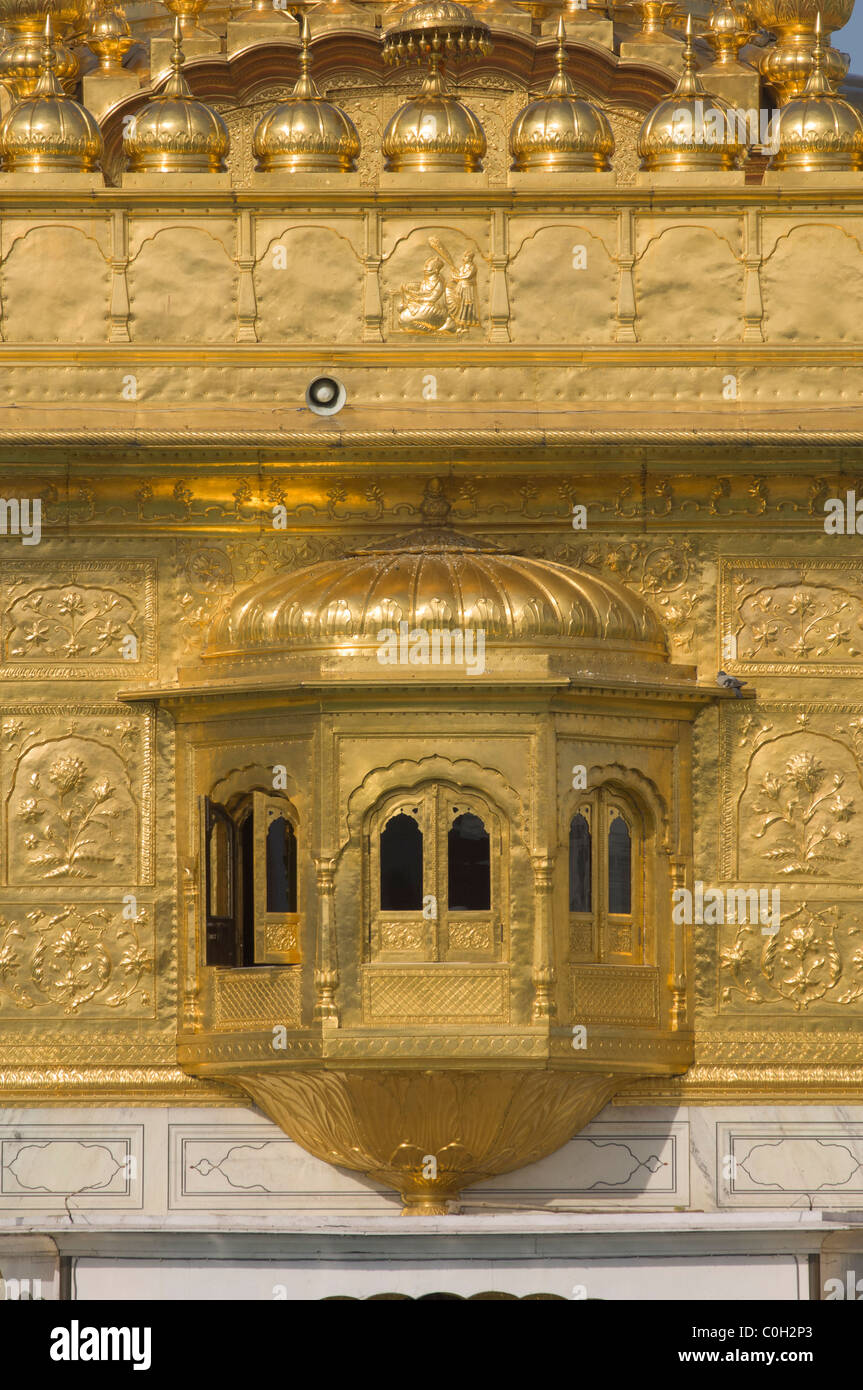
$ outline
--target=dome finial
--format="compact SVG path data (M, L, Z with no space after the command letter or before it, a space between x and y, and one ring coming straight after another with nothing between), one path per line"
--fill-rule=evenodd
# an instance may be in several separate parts
M825 71L825 51L822 39L822 22L820 9L816 17L816 25L815 29L816 39L812 54L812 66L803 95L807 97L814 96L832 96L836 90Z
M307 16L304 12L301 19L301 34L300 75L294 87L292 96L307 100L320 100L321 96L310 74L311 65L309 48L310 44L310 28Z
M697 72L696 59L692 35L692 13L688 12L685 32L686 36L683 57L683 71L675 89L675 95L705 95L704 89Z
M35 91L38 96L64 96L63 91L56 74L56 65L57 53L54 41L52 18L50 12L46 16L44 32L44 43L42 49L42 65L39 79Z
M192 93L183 73L184 53L182 47L182 27L179 15L174 20L173 37L172 71L163 89L163 96L182 98L192 98Z
M572 96L575 92L574 86L567 70L567 57L565 45L566 37L566 29L562 15L559 20L557 29L556 72L550 83L547 94L549 96Z

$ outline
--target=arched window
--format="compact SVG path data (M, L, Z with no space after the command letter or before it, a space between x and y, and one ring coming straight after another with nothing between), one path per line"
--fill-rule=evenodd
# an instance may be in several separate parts
M451 911L489 911L491 903L491 875L489 835L481 819L470 812L457 815L448 833L448 906Z
M369 812L364 838L365 870L363 890L366 927L364 948L367 961L389 963L405 962L494 961L501 959L505 940L500 906L509 899L505 888L506 858L501 849L503 820L484 797L434 782L406 792L395 792Z
M266 834L266 900L268 913L297 913L297 841L293 824L284 816L275 816L268 824Z
M574 816L570 824L569 843L569 910L573 913L590 913L592 905L592 845L590 828L587 819L580 813Z
M204 797L206 900L206 964L235 967L299 962L299 888L296 826L284 799L257 790L234 799L227 808Z
M399 813L389 820L380 835L380 906L383 911L418 911L422 909L423 889L423 836L417 821L407 814Z
M643 961L644 943L643 901L644 841L641 816L629 797L608 786L599 786L574 806L569 823L568 852L568 883L570 958L577 961L614 961L634 964Z
M612 820L608 837L608 910L610 914L629 916L631 912L631 836L625 821L618 815Z

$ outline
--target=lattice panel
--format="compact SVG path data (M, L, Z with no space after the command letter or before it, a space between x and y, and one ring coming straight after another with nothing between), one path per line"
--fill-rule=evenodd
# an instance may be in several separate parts
M572 1018L579 1023L590 1023L659 1025L659 971L653 967L633 966L592 966L572 967L571 977Z
M291 967L278 967L264 975L258 970L252 975L232 971L217 975L215 987L215 1005L216 1027L228 1030L279 1024L288 1027L300 1026L301 1021L300 998L300 969Z
M478 1023L506 1022L509 1015L508 990L509 968L459 969L444 965L422 969L387 969L383 967L367 967L364 972L364 1021L377 1023L430 1024L467 1022Z

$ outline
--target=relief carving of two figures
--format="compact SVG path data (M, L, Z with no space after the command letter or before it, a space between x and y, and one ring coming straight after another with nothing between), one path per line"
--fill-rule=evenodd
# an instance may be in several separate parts
M398 316L399 323L404 331L414 333L448 333L461 334L480 324L475 257L474 251L466 251L458 263L454 262L437 238L429 238L429 245L437 254L425 262L422 279L402 284ZM445 265L449 270L451 278L447 283Z

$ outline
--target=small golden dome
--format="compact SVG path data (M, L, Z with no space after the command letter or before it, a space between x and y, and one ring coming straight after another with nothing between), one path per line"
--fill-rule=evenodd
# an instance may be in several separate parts
M360 149L360 141L355 125L344 111L322 98L310 76L308 20L304 14L302 21L301 74L290 97L266 113L255 129L253 143L257 170L326 171L353 172Z
M819 14L816 26L816 43L812 54L813 66L802 96L791 101L779 111L778 147L770 162L770 168L839 171L863 169L863 120L855 108L837 96L824 67L824 49L821 39L821 22Z
M565 27L561 17L558 27L557 71L544 97L534 101L520 111L511 128L509 142L513 170L579 171L583 170L604 171L610 169L609 156L614 152L614 139L610 124L604 113L590 101L578 98L566 68Z
M385 170L395 172L437 170L480 171L487 147L485 135L479 120L469 109L446 90L440 71L435 66L424 81L419 95L403 104L390 120L385 130L382 143Z
M429 60L429 71L418 96L404 103L390 120L384 132L382 146L386 172L427 171L481 172L486 146L485 134L477 117L448 91L440 67L446 55L457 54L470 58L490 52L491 45L489 28L466 7L451 0L423 0L401 13L397 23L386 31L383 50L384 61L392 63Z
M99 125L90 112L63 92L56 74L56 57L50 13L46 20L41 73L34 93L17 103L0 124L0 162L5 170L38 173L49 171L89 172L98 169L103 149L103 142Z
M735 119L727 105L717 97L708 96L697 74L692 39L692 22L689 14L687 21L683 71L673 93L658 104L647 117L640 130L637 144L642 170L707 171L736 169L745 150Z
M720 66L736 65L739 51L751 40L755 28L751 14L745 5L737 6L733 0L716 0L709 15L708 28L705 37L713 50L715 63Z
M194 99L182 71L181 24L177 16L174 27L173 70L164 87L130 122L123 139L123 149L129 161L128 167L131 172L143 171L200 173L222 171L229 146L228 129L222 117L208 105Z
M134 42L124 10L104 2L93 14L87 38L87 44L100 60L100 70L104 72L116 72L122 70L122 60Z

